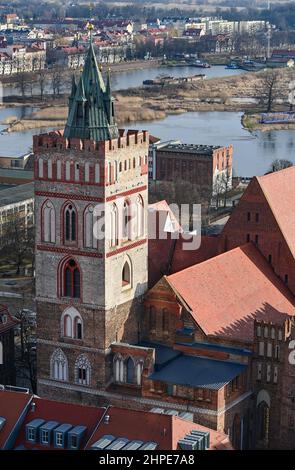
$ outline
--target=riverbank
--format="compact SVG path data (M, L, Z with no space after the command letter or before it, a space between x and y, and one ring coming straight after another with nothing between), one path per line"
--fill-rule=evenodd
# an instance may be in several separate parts
M295 123L277 123L269 124L261 123L261 114L259 113L247 114L249 113L244 113L241 120L242 126L246 129L251 132L256 131L266 132L274 130L295 130Z
M219 78L217 77L198 82L172 85L133 88L114 92L116 112L116 118L119 125L135 122L163 119L168 115L202 111L228 111L247 112L247 115L258 113L264 110L259 103L261 92L261 80L263 72ZM32 104L40 109L19 120L10 118L6 132L18 132L36 128L63 127L67 117L67 98L64 96L57 99L47 96L46 101L26 100L26 104ZM292 71L284 71L281 78L280 89L282 99L288 95L288 84L291 78ZM254 123L246 121L244 126L249 129ZM276 129L275 125L271 125L271 129Z
M115 73L115 74L124 72L147 69L153 67L161 67L163 61L159 59L152 59L150 60L136 60L116 63L114 64L102 64L102 72L106 71L110 68L111 73ZM1 76L0 83L5 88L13 85L17 86L19 83L19 81L16 74L15 75L5 76ZM23 79L27 82L38 83L38 72L29 72L23 74ZM68 69L63 70L63 80L68 80L78 70ZM46 69L46 73L47 79L51 79L50 78L54 72L55 68L49 69Z

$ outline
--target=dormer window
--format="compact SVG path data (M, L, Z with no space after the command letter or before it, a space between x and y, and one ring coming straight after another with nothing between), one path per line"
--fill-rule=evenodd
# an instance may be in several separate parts
M35 442L36 438L36 429L32 428L28 428L27 431L27 440L30 441Z
M59 432L57 432L56 435L56 440L55 442L56 446L61 447L63 447L63 433Z

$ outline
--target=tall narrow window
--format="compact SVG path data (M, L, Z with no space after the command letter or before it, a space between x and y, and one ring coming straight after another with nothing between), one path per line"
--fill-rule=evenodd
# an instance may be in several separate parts
M144 207L143 200L141 196L138 196L136 203L136 208L137 232L137 237L142 237L144 234Z
M57 179L60 180L61 180L61 161L59 160L57 160L57 165L56 163L57 167Z
M118 243L118 209L116 205L117 204L113 204L111 210L110 225L110 245L113 247L117 245Z
M51 357L51 377L56 380L67 381L68 379L68 362L66 357L62 350L60 348L56 350L55 350Z
M55 243L56 238L55 215L55 210L53 205L51 201L47 201L43 207L43 212L42 216L43 220L43 241L46 242L51 243Z
M52 160L48 160L47 165L47 173L48 179L52 179Z
M90 248L96 248L97 246L97 241L95 236L94 235L94 210L93 206L89 206L85 211L84 218L84 241L85 247Z
M90 384L91 374L91 366L89 361L87 357L83 354L81 354L77 359L75 363L75 379L76 383L83 385L88 385Z
M123 238L126 239L131 240L131 207L128 201L126 201L124 202L123 211Z
M135 368L133 359L130 357L129 357L126 364L126 379L127 383L134 383L135 379Z
M43 178L44 173L43 166L43 159L40 158L38 162L39 172L39 178Z
M76 238L77 224L77 220L76 211L73 205L72 204L68 204L65 208L64 213L64 236L65 242L71 242L76 241L77 237Z
M80 272L78 267L75 261L71 260L66 264L64 272L64 287L63 294L65 297L80 298Z
M131 284L131 269L129 264L128 261L126 261L123 267L122 274L122 287L124 287Z

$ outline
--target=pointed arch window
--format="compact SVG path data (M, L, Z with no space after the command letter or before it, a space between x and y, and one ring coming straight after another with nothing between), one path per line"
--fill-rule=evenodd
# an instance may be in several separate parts
M43 212L42 216L43 224L43 241L46 242L51 243L55 243L56 239L56 227L55 210L53 205L51 201L46 201L44 205L42 210Z
M66 357L63 351L59 348L60 349L55 350L51 357L51 376L54 380L67 381L68 381L68 362Z
M136 210L137 230L137 237L142 237L144 234L144 205L143 200L141 196L138 196L136 202Z
M115 382L119 382L123 383L124 381L124 361L121 355L117 355L114 357L113 368Z
M130 357L129 357L126 363L126 382L129 383L134 383L135 381L135 365L133 359Z
M91 375L91 366L89 361L87 357L83 354L80 354L76 360L75 365L75 381L77 384L84 385L90 385Z
M122 287L130 286L131 284L131 266L129 262L127 260L124 264L122 271Z
M131 225L131 206L129 202L129 201L126 200L124 203L123 210L123 238L129 240L131 240L131 236L132 230Z
M70 203L65 207L64 212L64 236L65 242L73 242L77 240L77 215L75 207Z
M97 248L97 240L94 234L94 227L95 223L94 208L93 206L89 206L85 211L84 218L84 238L85 236L84 243L85 247L90 248Z
M79 339L79 340L83 339L83 323L82 318L80 314L77 309L73 307L69 307L62 313L61 320L61 336L66 338Z
M64 297L79 298L80 298L80 271L75 261L73 260L69 260L66 264L64 270L64 291L63 293Z

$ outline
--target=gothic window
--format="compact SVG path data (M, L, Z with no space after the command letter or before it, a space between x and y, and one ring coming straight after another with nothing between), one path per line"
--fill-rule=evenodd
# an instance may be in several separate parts
M65 178L66 180L70 180L71 178L71 174L69 173L71 173L70 169L71 171L71 166L70 161L67 161L66 164L66 173Z
M116 355L114 359L113 365L114 369L114 374L115 382L121 383L124 382L124 363L123 359L120 355Z
M136 210L137 230L137 237L142 237L144 234L144 205L143 200L141 196L139 196L137 197L136 206Z
M131 206L128 200L124 202L123 211L123 238L129 240L131 240Z
M55 221L55 210L53 205L51 201L46 201L44 205L42 210L43 212L42 216L43 222L43 240L44 242L55 243L56 232Z
M57 167L57 179L60 180L61 178L61 161L59 160L57 160L57 165L56 163Z
M64 336L67 337L72 338L72 320L70 315L65 315L64 318Z
M97 248L97 240L94 234L94 229L95 221L94 210L93 206L89 206L85 211L84 218L84 241L85 247L90 248Z
M135 381L135 367L133 359L130 357L129 357L126 363L126 382L129 383L134 383Z
M74 338L78 339L82 339L83 335L82 325L82 321L80 317L76 316L74 320Z
M64 270L64 291L63 293L64 297L80 298L80 272L78 267L75 261L71 260L66 263Z
M116 204L113 204L111 209L110 226L110 244L112 247L117 245L118 243L118 210Z
M38 162L39 178L43 178L44 173L43 166L43 159L40 158Z
M75 365L75 381L77 384L86 385L90 385L91 373L91 366L89 361L87 357L83 354L80 354L76 360Z
M47 164L47 166L48 164L47 169L48 167L47 172L48 179L52 179L52 160L48 160Z
M65 242L72 242L77 240L77 218L76 211L73 205L69 204L65 207L64 212L64 236Z
M127 260L124 264L122 272L122 287L123 287L127 286L131 284L131 267L129 262Z
M69 338L78 339L83 339L83 325L81 316L77 309L73 307L68 307L63 313L61 317L61 336Z
M100 183L100 168L99 164L95 164L95 183Z
M89 162L86 162L85 165L85 182L89 182L90 178L90 166Z
M56 350L55 350L51 357L51 378L56 379L54 380L67 381L68 379L68 362L66 357L62 350L60 348Z
M136 381L137 385L141 385L141 380L142 370L143 366L141 362L136 365Z

